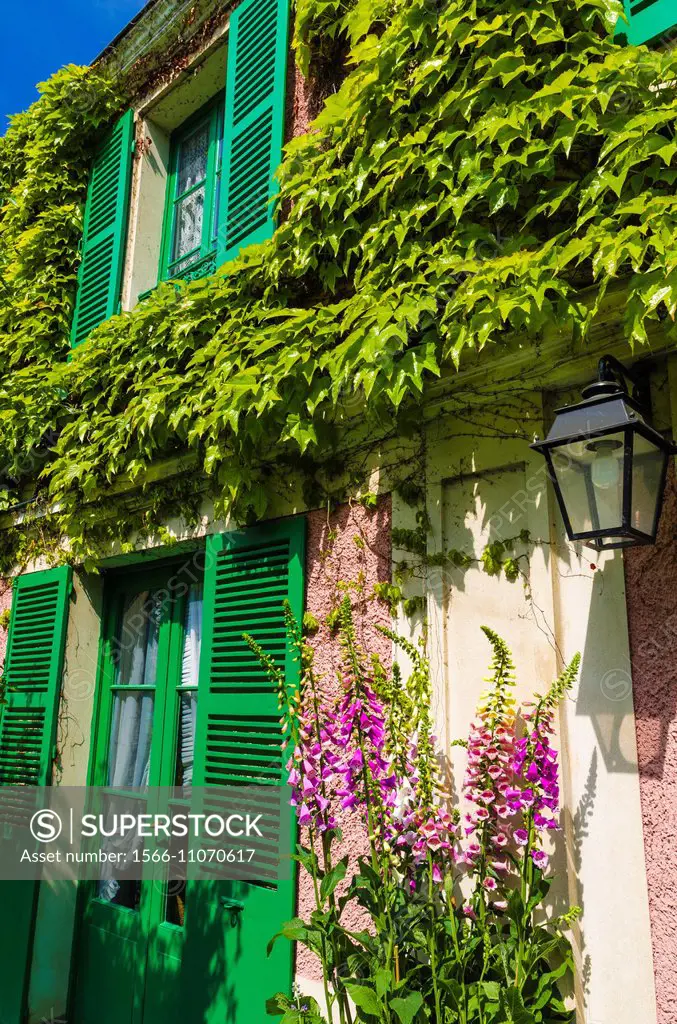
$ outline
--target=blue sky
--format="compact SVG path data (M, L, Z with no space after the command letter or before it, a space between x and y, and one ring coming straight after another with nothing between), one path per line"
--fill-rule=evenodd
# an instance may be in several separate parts
M2 41L0 48L0 134L6 130L8 115L24 109L38 97L34 84L44 80L66 63L89 64L145 4L146 0L22 0L2 4Z

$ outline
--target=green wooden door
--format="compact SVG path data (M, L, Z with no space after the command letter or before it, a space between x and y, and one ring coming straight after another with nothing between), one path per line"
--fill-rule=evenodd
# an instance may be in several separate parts
M43 786L50 783L55 740L72 570L65 567L23 575L14 582L11 618L3 677L5 687L4 702L0 707L0 786ZM34 924L39 885L33 881L0 881L0 899L5 927L0 928L0 1021L4 1024L23 1024L27 987L32 953ZM6 828L2 838L5 843L14 841L12 831Z
M136 795L124 809L143 812L145 800L138 794L144 787L164 784L166 754L163 745L169 683L177 684L173 644L182 624L180 602L169 599L167 570L120 575L107 585L103 643L99 680L100 700L91 777L93 785L106 787L111 795L131 791ZM152 886L105 871L100 883L85 886L85 904L77 957L74 1019L83 1024L127 1024L142 1020L149 935L155 924L153 916L157 911Z
M241 637L245 631L259 637L264 647L286 663L290 679L297 670L285 638L283 600L290 600L297 615L302 613L303 522L297 521L208 539L203 579L189 587L174 585L182 576L180 563L150 574L145 570L123 576L108 586L99 719L93 778L118 793L131 785L171 786L263 784L279 788L284 780L276 698ZM87 891L76 972L74 1019L80 1024L244 1024L266 1020L265 999L291 986L291 952L281 944L270 959L266 957L266 944L282 922L293 915L293 882L254 884L217 881L135 882L113 879ZM235 916L226 904L235 898L243 910Z

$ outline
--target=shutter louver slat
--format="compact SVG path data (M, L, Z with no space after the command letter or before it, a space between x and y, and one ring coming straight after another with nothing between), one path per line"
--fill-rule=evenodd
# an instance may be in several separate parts
M274 229L273 200L277 190L274 176L282 157L288 36L289 0L245 0L231 15L228 65L227 72L221 214L219 228L219 263L236 258L242 247L269 239Z
M625 11L629 24L619 19L616 29L616 34L626 36L629 43L633 45L638 45L658 38L677 26L677 6L673 0L625 0Z
M85 213L81 263L78 276L78 287L71 334L71 345L74 347L82 343L93 329L118 311L126 238L126 226L131 175L131 157L133 137L133 113L131 109L120 119L95 159L90 179Z

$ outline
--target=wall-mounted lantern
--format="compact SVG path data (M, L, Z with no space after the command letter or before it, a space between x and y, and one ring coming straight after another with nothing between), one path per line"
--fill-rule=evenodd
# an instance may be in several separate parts
M634 372L626 369L611 355L600 358L597 381L583 389L583 402L556 410L555 420L546 438L533 444L545 457L569 539L583 541L599 550L655 542L662 504L669 455L677 452L677 448L648 424L649 402L648 384ZM634 382L632 397L627 393L626 380Z

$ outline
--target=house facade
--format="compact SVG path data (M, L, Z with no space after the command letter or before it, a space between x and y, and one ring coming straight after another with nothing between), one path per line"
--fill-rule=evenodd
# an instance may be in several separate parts
M518 667L518 695L527 698L550 681L577 650L582 653L580 678L561 710L562 818L552 849L559 887L552 894L553 913L575 904L583 909L572 935L578 970L573 1000L580 1024L670 1024L677 1014L675 809L677 798L677 715L671 650L676 559L677 482L670 469L657 543L636 549L600 551L568 540L543 457L528 442L547 433L557 408L574 402L609 353L649 380L653 426L666 437L677 437L677 357L661 320L650 325L648 347L631 352L623 335L624 291L620 283L601 303L584 344L556 326L546 326L535 347L517 337L490 361L476 352L426 386L416 431L391 431L365 455L361 484L332 503L315 504L285 467L260 521L249 527L222 516L211 498L195 487L196 516L187 524L178 506L151 535L114 546L97 560L57 565L31 555L1 600L10 613L5 654L6 699L0 720L0 784L131 787L285 782L275 693L242 636L250 633L284 664L290 683L298 670L287 645L282 600L287 600L297 618L312 616L317 666L331 682L341 658L330 624L339 594L352 594L361 642L388 662L394 655L378 624L426 644L433 674L436 726L452 780L462 777L464 750L450 744L469 730L489 658L483 624L507 639ZM304 78L292 50L293 17L287 0L242 0L240 4L152 0L98 59L98 66L127 85L131 105L102 138L92 163L70 344L78 350L109 318L134 311L161 285L203 281L270 235L286 212L274 203L283 147L306 132L337 84L335 67ZM279 942L269 957L265 947L282 923L312 904L297 878L270 886L228 881L172 886L112 877L99 884L0 882L13 926L0 935L0 1023L72 1022L76 1024L262 1022L267 997L293 986L321 998L320 976L311 957ZM628 43L666 46L677 26L671 2L629 3ZM113 482L142 509L152 483L192 481L193 457L180 446L143 477ZM345 397L346 415L360 430L361 400ZM345 844L359 853L362 836L349 834ZM390 583L401 599L382 600ZM12 527L21 526L23 511L13 510Z

